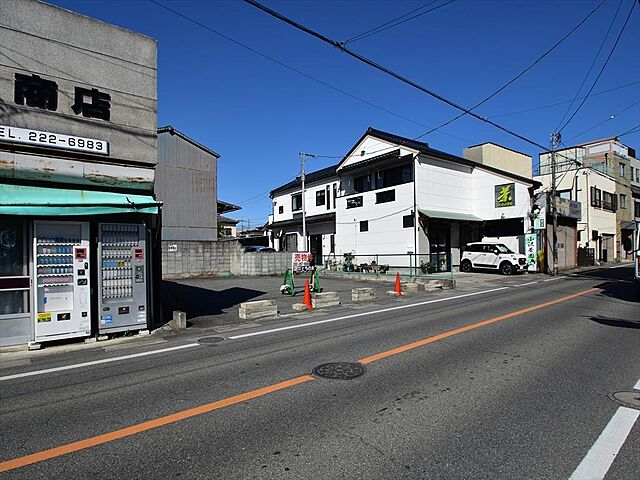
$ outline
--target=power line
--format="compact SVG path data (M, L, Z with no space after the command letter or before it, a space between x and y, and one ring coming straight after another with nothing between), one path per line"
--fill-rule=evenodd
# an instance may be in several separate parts
M427 125L412 119L362 98L311 75L259 51L212 28L194 19L155 0L148 0L152 3L226 40L251 52L317 83L340 93L355 100L401 119L426 128ZM445 135L465 141L473 143L473 141L445 132L439 132Z
M592 62L579 87L574 97L561 120L557 123L556 130L562 123L570 112L572 107L590 74L602 50L616 19L623 2L623 0L620 0L619 4L614 15L610 24Z
M621 137L629 134L634 133L639 130L640 130L640 124L639 124L634 127L622 133L623 134L616 135L616 137Z
M530 112L542 110L562 105L578 100L585 98L587 96L576 97L574 100L566 100L527 109L516 111L496 114L487 116L487 118L494 118L506 116L510 116L519 114L530 113ZM591 97L593 97L608 93L640 84L640 81L635 81L609 89L596 92L591 94Z
M539 143L509 129L475 113L470 110L417 83L397 73L392 70L377 63L351 50L339 42L331 39L278 13L254 0L243 0L273 17L286 23L336 48L354 58L366 64L391 76L396 79L453 107L483 122L487 123L504 132L525 142L544 150L548 148Z
M616 48L628 23L635 8L636 0L633 0L631 8L621 29L603 65L598 74L594 80L587 94L577 108L570 117L570 118L557 130L559 134L572 120L580 110L588 98L595 87L599 79L604 71Z
M640 103L640 100L639 100L626 107L626 108L615 114L610 116L605 120L597 124L592 127L577 134L567 140L568 142L602 125L614 119L618 116Z
M434 3L435 3L439 0L434 0L428 4L417 8L385 23L377 27L362 33L343 42L344 45L355 42L395 27L419 17L439 9L454 2L456 0L451 0L426 11L422 12L406 18L410 14L428 7Z
M542 54L532 63L505 84L475 105L468 110L471 111L482 105L500 93L534 67L549 54L559 46L577 30L603 5L605 0L601 0L584 18L551 47ZM443 127L452 123L467 114L467 112L463 112L445 122L437 127L431 129L418 137L416 138L420 138L436 131Z
M343 43L346 44L350 43L359 39L363 36L373 32L390 24L394 22L402 19L414 13L424 9L437 2L439 0L434 0L429 3L425 5L422 5L403 14L378 26L368 30L360 34L350 38L344 41Z

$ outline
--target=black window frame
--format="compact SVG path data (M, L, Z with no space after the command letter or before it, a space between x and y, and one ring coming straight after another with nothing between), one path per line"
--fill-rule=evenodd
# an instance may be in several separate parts
M395 189L390 189L392 190L387 190L379 192L376 193L376 204L387 203L395 201Z
M410 228L414 227L415 223L415 215L411 214L402 217L403 221L403 228Z
M591 188L591 203L590 201L591 206L599 208L603 207L602 206L602 191L593 185Z
M292 212L302 211L302 193L296 193L298 194L293 194L291 197L291 202ZM299 208L295 208L295 201L298 197L300 199Z
M359 208L363 206L363 196L358 196L354 197L348 198L346 200L346 209L357 208Z
M283 214L284 212L284 206L280 205L278 208L278 212L279 214Z
M369 230L368 220L362 220L358 223L360 223L359 230L361 232L368 232Z
M326 199L325 188L316 191L316 206L324 206L326 202Z

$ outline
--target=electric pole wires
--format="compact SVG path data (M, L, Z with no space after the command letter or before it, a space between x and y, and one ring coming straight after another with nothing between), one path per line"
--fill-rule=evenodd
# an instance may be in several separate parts
M417 83L370 59L359 54L348 48L341 43L294 21L254 0L243 0L247 3L261 10L269 15L302 31L334 47L352 57L376 69L381 71L402 82L457 109L510 135L543 150L548 149L541 144L505 127L474 112Z
M556 131L565 119L571 110L590 74L602 50L616 19L623 2L623 0L620 0L619 4L608 28L595 56L576 93L573 99L556 127Z
M564 129L573 119L590 96L599 79L603 73L617 46L623 34L636 6L637 0L633 0L631 8L619 33L608 55L599 72L593 82L589 90L584 98L570 117L559 129L556 129L558 133L561 133Z
M584 18L551 47L544 52L533 62L514 77L498 89L470 108L469 111L473 111L478 107L482 105L500 93L520 78L535 66L573 34L577 30L603 5L605 0L601 0ZM463 112L438 126L433 128L417 137L418 138L428 135L456 121L467 114L467 112Z
M427 8L439 0L435 0L427 4L414 9L379 26L362 33L344 41L343 45L355 42L379 33L395 27L436 10L441 8L454 2L456 0L450 0L446 3L442 4L423 12L417 13L410 17L411 14Z

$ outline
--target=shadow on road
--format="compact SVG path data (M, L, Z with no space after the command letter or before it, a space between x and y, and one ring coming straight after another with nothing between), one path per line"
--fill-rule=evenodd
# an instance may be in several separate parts
M202 316L221 315L225 310L265 294L267 292L239 287L233 287L218 291L167 281L163 281L161 286L163 310L169 317L174 309L184 311L189 319Z
M640 329L640 320L637 321L617 318L610 318L598 315L600 316L595 316L587 317L591 320L597 323L608 326L628 328L636 329Z

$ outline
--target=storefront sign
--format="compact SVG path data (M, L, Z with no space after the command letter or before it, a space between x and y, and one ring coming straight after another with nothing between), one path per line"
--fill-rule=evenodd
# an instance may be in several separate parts
M546 227L546 207L544 206L540 208L538 213L533 215L533 223L534 227L532 227L536 230L544 230Z
M515 206L515 183L508 183L510 184L496 185L495 188L495 207L497 208Z
M58 86L56 82L42 78L37 74L27 75L16 73L14 87L14 100L16 104L39 108L52 111L57 111L58 105ZM106 121L110 121L110 95L94 88L90 89L76 86L74 92L74 103L70 109L77 115L81 114L85 117L102 119Z
M299 253L292 253L292 271L295 273L299 273L308 271L312 268L311 266L313 259L313 254L308 252Z
M575 219L579 221L581 220L581 206L580 202L575 201L559 197L556 197L556 207L558 215L563 217Z
M537 259L536 238L536 234L525 234L525 254L527 258L527 270L533 272L537 271Z
M104 155L109 155L108 144L106 141L74 136L15 127L0 125L0 141L4 141L50 147L67 150L80 151Z
M44 323L51 322L52 318L52 314L50 313L38 313L37 318L38 323Z

